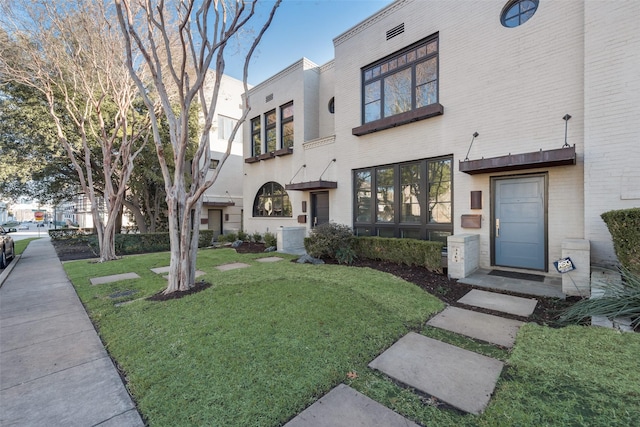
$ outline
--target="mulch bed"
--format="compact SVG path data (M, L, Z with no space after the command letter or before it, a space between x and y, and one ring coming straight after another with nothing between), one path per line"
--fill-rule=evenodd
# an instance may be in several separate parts
M460 283L456 280L448 278L446 274L439 274L431 272L423 267L402 265L382 261L357 259L351 267L356 268L368 267L394 275L419 286L426 291L440 299L448 305L466 308L470 307L456 302L463 296L475 287ZM535 297L538 301L535 311L529 318L525 318L485 309L473 307L474 311L482 312L523 321L530 321L553 327L558 327L557 320L562 310L576 302L579 298L568 298L564 300L553 298ZM98 256L86 242L71 240L53 240L52 242L61 261L94 258ZM159 301L178 298L198 292L207 288L211 284L204 282L198 282L195 288L184 292L178 292L168 295L156 294L148 299ZM265 245L261 243L244 243L235 250L239 253L264 253ZM496 292L528 298L533 298L529 295L524 295L501 291L493 291ZM328 263L336 263L331 260L324 260Z

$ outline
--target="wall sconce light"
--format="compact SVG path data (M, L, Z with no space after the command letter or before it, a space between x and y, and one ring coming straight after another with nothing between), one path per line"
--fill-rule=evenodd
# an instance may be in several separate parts
M482 209L482 191L472 191L470 192L471 198L471 209Z
M229 214L225 213L225 221L229 221Z
M307 212L307 201L302 201L302 212L305 213Z

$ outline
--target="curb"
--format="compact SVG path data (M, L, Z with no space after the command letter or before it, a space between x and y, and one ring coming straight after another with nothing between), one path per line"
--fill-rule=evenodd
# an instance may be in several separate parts
M9 264L0 274L0 286L1 288L4 282L11 272L19 260L21 256L22 255L15 255L14 257Z

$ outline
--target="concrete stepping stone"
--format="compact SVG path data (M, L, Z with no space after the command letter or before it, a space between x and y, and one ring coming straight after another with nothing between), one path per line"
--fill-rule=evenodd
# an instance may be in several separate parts
M110 283L118 281L134 279L140 278L139 274L133 273L122 273L124 274L119 274L99 277L90 279L90 284L95 285Z
M533 298L525 298L474 289L469 292L457 301L460 303L502 312L524 317L529 317L534 311L537 304L537 300Z
M260 258L256 259L256 261L264 263L268 263L282 261L283 259L283 258L273 256L275 257L270 257Z
M474 414L479 414L484 410L490 399L504 364L498 360L469 351L416 333L410 332L398 341L369 364L370 368L378 370L398 381L436 398L463 411Z
M352 427L356 426L379 427L420 427L414 423L344 384L340 384L304 411L287 423L284 427Z
M218 270L223 271L227 271L237 269L245 268L250 266L249 264L241 263L231 263L229 264L224 264L216 267Z
M167 267L163 267L151 268L150 270L155 273L157 274L161 274L168 273L170 270L170 266L165 266ZM205 272L200 270L196 270L195 275L196 278L206 274ZM169 275L165 275L164 278L168 280Z
M509 348L513 347L518 329L523 325L523 322L468 310L455 307L448 307L428 321L427 325L436 327L477 339Z

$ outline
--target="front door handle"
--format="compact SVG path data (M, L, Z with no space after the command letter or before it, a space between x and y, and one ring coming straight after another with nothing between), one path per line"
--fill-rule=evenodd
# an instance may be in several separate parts
M496 223L496 238L499 238L500 230L500 219L498 218L497 217L495 221Z

